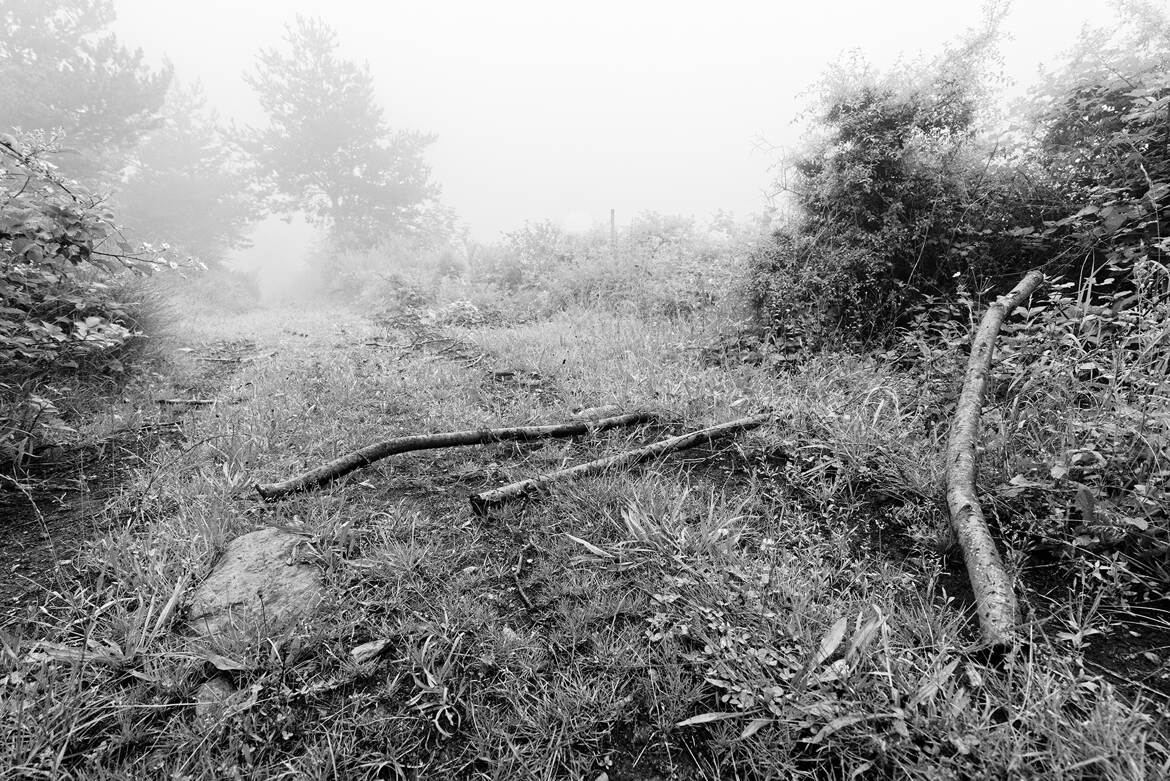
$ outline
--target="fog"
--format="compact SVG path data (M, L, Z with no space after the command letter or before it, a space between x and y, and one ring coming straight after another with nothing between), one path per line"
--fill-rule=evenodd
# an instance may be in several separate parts
M172 61L181 80L199 79L223 117L261 122L255 99L241 78L260 47L278 44L285 24L297 14L318 15L338 30L343 54L369 63L391 125L437 133L438 140L428 154L444 197L478 237L486 240L527 220L551 218L572 224L645 210L705 214L721 209L743 212L759 210L770 187L772 156L761 143L782 146L796 141L800 95L842 51L857 48L880 65L919 51L930 52L980 18L980 3L838 1L831 3L596 3L498 2L373 3L350 0L254 0L248 4L215 0L201 3L118 0L116 29L125 42ZM1109 5L1102 1L1030 0L1012 9L1005 55L1006 72L1019 83L1032 80L1037 67L1070 43L1084 21L1104 19Z
M612 208L621 222L645 210L701 216L723 209L741 215L764 210L771 194L778 150L799 142L802 94L842 52L857 49L878 66L933 51L980 20L982 3L846 0L830 3L595 3L499 2L374 3L349 0L257 0L244 4L219 0L200 3L118 0L115 31L128 46L141 47L155 62L172 61L179 80L202 82L210 102L225 120L260 124L264 117L242 75L253 68L258 49L279 44L286 25L298 14L319 16L337 30L342 56L368 63L390 126L434 133L438 139L426 152L443 201L478 240L490 241L527 221L550 219L573 231L607 220ZM1083 24L1109 18L1108 2L1031 0L1012 9L1004 51L1004 71L1019 90L1076 37ZM313 231L270 220L257 229L254 248L236 255L236 264L249 269L271 266L285 269Z

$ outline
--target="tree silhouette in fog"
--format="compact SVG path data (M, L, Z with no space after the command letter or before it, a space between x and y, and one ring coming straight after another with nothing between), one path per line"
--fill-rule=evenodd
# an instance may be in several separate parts
M246 76L267 116L267 127L245 129L241 141L256 163L256 175L270 195L270 208L278 213L300 214L326 230L337 245L349 249L369 248L392 234L411 234L420 228L430 201L438 194L423 154L433 136L390 129L375 98L373 80L368 67L339 57L336 32L320 19L300 17L287 28L284 47L261 50L255 72Z
M238 149L226 141L214 111L209 108L201 86L175 83L170 90L159 127L147 135L134 152L134 161L120 185L113 201L123 216L124 225L133 235L157 243L165 242L181 254L193 255L208 265L218 265L230 249L247 245L247 233L257 216L259 197L254 193Z
M146 65L141 50L127 50L107 28L116 17L111 0L5 0L0 5L0 123L5 131L60 133L57 144L78 153L54 160L73 176L88 180L114 172L124 164L126 155L148 131L157 126L172 74L169 65L156 71Z

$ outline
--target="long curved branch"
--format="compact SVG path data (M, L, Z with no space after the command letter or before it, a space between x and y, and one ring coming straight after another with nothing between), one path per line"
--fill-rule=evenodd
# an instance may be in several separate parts
M1019 617L1016 596L986 522L976 489L977 462L976 453L982 407L996 339L1004 319L1045 280L1042 272L1032 271L1009 293L998 298L985 313L973 340L964 384L949 434L947 450L947 501L952 525L957 534L975 597L982 637L993 648L1007 649L1015 644Z

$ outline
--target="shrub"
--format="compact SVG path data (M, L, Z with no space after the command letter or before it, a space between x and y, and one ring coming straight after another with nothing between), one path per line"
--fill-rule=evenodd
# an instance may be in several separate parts
M54 402L45 388L49 378L62 373L97 376L122 374L140 331L137 327L146 314L142 305L125 297L134 291L124 283L128 275L147 273L157 261L157 254L148 250L137 253L121 236L112 216L99 199L84 193L79 186L58 176L44 157L52 148L42 137L30 137L25 143L7 135L0 139L0 325L0 362L6 369L0 388L0 460L21 459L30 452L38 433L61 427L44 425L54 419Z
M1020 123L1011 133L989 115L992 102L981 87L995 35L993 23L985 34L921 67L898 69L882 77L852 59L830 73L820 87L815 117L820 132L791 162L793 197L800 209L799 220L752 256L753 305L762 322L778 334L799 334L816 345L843 338L864 343L886 341L927 299L954 299L963 287L977 299L1011 286L1029 268L1085 280L1110 264L1119 286L1143 258L1163 264L1166 245L1159 232L1170 198L1170 156L1164 142L1164 112L1170 97L1170 37L1133 24L1118 35L1090 34L1063 70L1042 85L1016 113Z
M705 231L690 218L646 212L638 216L631 225L618 233L616 247L611 246L609 231L597 229L581 234L567 234L550 223L529 224L520 230L507 235L500 245L480 249L468 277L490 287L497 296L507 296L512 308L546 315L572 307L588 307L653 316L677 317L712 308L726 300L731 290L738 288L742 275L740 260L759 229L755 223L738 224L725 215L718 216Z
M437 268L443 251L405 237L390 236L376 247L365 250L347 250L338 248L332 241L323 240L314 249L310 257L310 274L317 278L316 286L333 300L372 308L414 308L427 305L434 300Z
M830 73L820 88L816 115L821 131L791 162L794 195L801 217L752 257L754 304L760 317L777 331L798 331L816 345L841 336L866 342L883 339L903 320L907 309L926 295L953 294L959 281L978 290L1037 262L1035 252L1025 252L1020 237L1003 232L1034 217L1030 187L1005 165L1002 152L980 134L979 78L987 42L979 42L916 69L903 68L881 78L852 60Z

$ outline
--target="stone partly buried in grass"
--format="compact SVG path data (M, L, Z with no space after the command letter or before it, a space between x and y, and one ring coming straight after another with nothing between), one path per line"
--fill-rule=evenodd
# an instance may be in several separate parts
M207 637L233 636L254 639L263 634L279 633L290 628L313 612L323 597L322 573L316 565L306 562L309 540L304 536L274 528L266 528L240 536L231 541L209 575L195 591L189 612L189 625L195 634Z
M189 613L189 626L195 635L206 638L251 641L287 631L312 613L320 603L324 590L319 567L305 561L308 539L304 536L274 528L266 528L243 535L231 541L209 575L195 592ZM231 712L249 707L247 692L238 692L230 677L232 671L244 668L233 666L232 660L218 654L211 654L207 657L221 672L199 686L195 696L195 727L204 731L219 723Z

